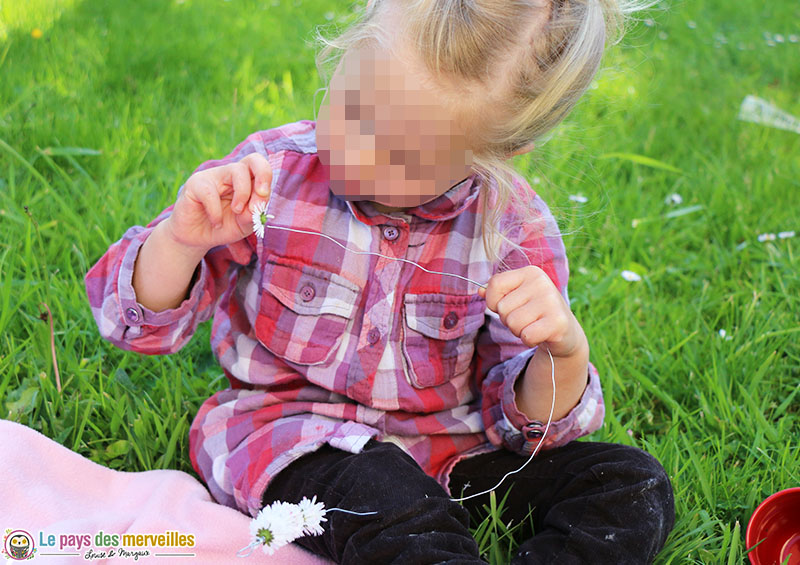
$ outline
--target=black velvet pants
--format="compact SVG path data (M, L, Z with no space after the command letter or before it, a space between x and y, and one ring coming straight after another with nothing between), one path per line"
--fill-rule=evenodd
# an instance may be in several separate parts
M540 452L522 471L507 478L496 492L498 502L511 490L502 516L504 523L525 524L515 539L522 540L511 564L586 564L613 565L651 563L665 542L674 522L674 504L671 483L659 462L644 451L624 445L574 441L562 447ZM265 505L277 500L299 502L301 498L315 496L329 508L337 507L360 512L379 511L378 515L356 516L339 512L327 512L324 535L302 537L295 542L317 554L343 564L484 564L469 529L469 513L476 514L489 500L489 494L460 503L450 501L446 491L397 445L372 440L359 455L326 446L294 462L275 477L264 494ZM492 488L507 472L518 469L528 458L503 450L464 459L452 471L449 485L454 498ZM532 508L533 532L527 516Z

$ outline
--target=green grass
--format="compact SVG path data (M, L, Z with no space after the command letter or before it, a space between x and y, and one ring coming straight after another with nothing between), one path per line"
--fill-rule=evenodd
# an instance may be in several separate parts
M677 526L656 563L743 563L745 523L758 503L774 491L800 484L800 321L800 266L797 237L759 243L758 233L797 230L800 135L736 120L739 105L747 93L759 96L800 117L800 44L788 40L800 31L800 7L795 2L680 2L646 14L655 24L633 26L622 44L611 50L594 87L548 143L515 162L552 206L564 230L572 271L570 291L574 311L588 334L608 404L605 425L590 438L639 446L659 458L676 488ZM342 0L133 2L4 0L0 12L0 415L30 426L74 450L112 468L131 470L169 468L190 471L187 430L201 401L226 385L208 347L208 323L178 356L148 357L117 350L99 338L84 293L83 274L129 225L146 223L173 200L176 190L199 163L225 154L250 132L314 116L313 92L318 88L311 37L314 26L348 17L351 3ZM516 541L498 503L474 532L491 561L502 564ZM42 302L52 309L63 392L56 391L48 325L41 320ZM622 269L636 270L643 280L632 284L619 277ZM785 41L768 47L763 32L783 34ZM679 206L664 204L666 196L678 192L684 199ZM577 192L589 198L585 205L569 200Z

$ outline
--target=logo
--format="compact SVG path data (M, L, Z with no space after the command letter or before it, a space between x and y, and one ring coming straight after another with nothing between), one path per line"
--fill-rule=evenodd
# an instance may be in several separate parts
M13 560L19 560L17 561L32 559L36 551L34 544L33 536L23 530L15 530L7 529L3 542L3 555Z

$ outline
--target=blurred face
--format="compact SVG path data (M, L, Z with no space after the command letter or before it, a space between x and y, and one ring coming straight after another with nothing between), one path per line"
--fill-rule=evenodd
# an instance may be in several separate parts
M346 53L332 78L317 119L316 136L318 155L329 176L331 190L345 200L370 200L390 208L403 208L417 206L435 198L472 174L472 152L468 149L465 136L435 93L424 85L421 77L383 49L363 48Z

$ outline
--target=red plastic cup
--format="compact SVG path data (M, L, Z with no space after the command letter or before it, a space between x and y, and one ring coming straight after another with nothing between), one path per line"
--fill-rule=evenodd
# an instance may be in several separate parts
M780 491L768 497L757 507L750 519L746 532L746 545L748 549L761 542L758 546L748 554L750 561L752 565L782 565L788 557L788 565L800 565L800 486Z

